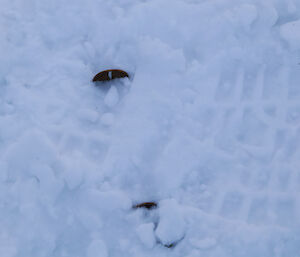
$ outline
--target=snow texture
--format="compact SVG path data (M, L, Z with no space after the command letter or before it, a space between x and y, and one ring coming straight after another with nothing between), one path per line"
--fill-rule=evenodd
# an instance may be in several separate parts
M87 252L87 257L107 257L108 255L106 247L102 240L93 240L88 247Z
M98 0L74 1L1 0L0 17L0 230L0 257L7 257L190 257L254 257L300 257L300 5L300 0L171 0L120 0L110 1ZM131 77L96 85L90 80L99 72L108 69L121 69L126 71ZM159 207L152 210L132 209L133 204L155 200ZM163 244L175 244L174 248L166 248Z
M154 233L154 224L152 223L148 223L146 224L141 224L137 229L137 234L141 241L145 246L149 248L153 248L156 242L156 241Z
M160 242L165 245L171 245L172 243L176 243L180 241L184 237L185 229L185 223L183 215L182 216L180 207L174 199L160 201L159 216L160 220L157 228L155 232Z

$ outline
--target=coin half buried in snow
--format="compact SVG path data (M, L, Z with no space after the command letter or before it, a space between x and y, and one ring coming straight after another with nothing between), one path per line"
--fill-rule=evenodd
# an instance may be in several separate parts
M116 69L108 69L110 70L106 70L102 71L95 75L92 81L94 82L103 81L108 81L119 78L129 77L128 73L122 70Z
M153 209L158 207L156 206L158 206L156 202L146 202L138 204L137 204L133 206L133 209L144 208L149 209L147 210Z

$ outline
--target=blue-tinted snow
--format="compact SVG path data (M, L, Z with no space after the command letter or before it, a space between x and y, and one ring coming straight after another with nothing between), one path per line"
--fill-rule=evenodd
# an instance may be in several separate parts
M216 0L212 1L198 0L147 1L131 0L102 1L98 0L74 1L1 0L0 14L0 257L160 257L165 256L206 257L300 257L300 2L296 0ZM110 68L121 68L130 73L132 78L95 88L91 80L97 72ZM143 201L158 201L159 208L148 211L131 209L132 205ZM171 249L162 246L178 242L175 248Z

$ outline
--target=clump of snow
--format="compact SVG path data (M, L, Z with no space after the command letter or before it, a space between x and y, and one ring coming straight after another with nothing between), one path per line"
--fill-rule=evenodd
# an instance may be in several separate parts
M181 208L178 204L175 199L167 199L160 202L159 215L159 223L155 233L159 240L164 244L169 245L173 243L176 243L181 240L184 236L186 227L185 226L185 221L182 212Z
M111 86L111 87L108 92L106 96L105 95L104 103L109 107L113 107L118 103L119 99L119 95L117 90L115 86Z
M285 24L283 24L280 28L280 33L283 39L287 41L290 46L295 50L300 48L300 32L299 34L300 28L300 20L296 20L298 21L289 22Z

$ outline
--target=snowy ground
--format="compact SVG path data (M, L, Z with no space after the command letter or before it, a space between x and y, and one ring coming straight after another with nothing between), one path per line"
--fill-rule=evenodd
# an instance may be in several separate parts
M0 21L0 257L166 257L300 257L300 0L156 0L74 1L1 0ZM97 72L108 68L121 68L131 73L131 79L96 88L90 81ZM131 205L144 201L157 201L160 207L153 211L132 210ZM156 242L167 244L179 241L175 248L169 249Z

